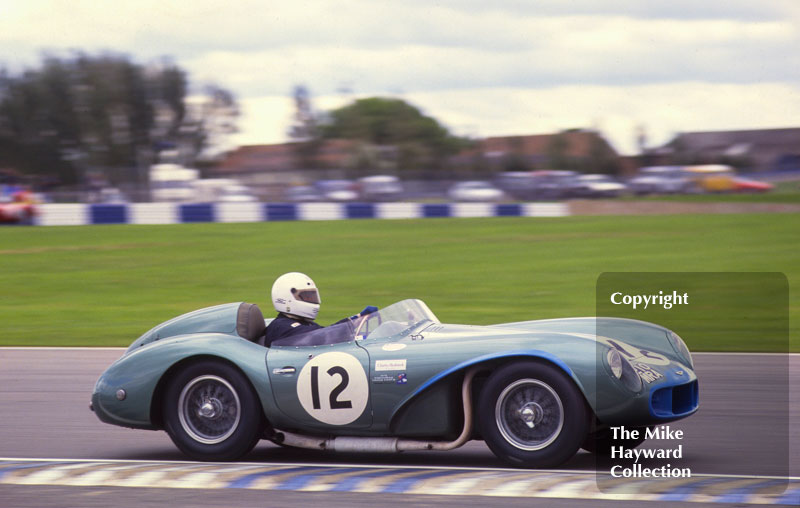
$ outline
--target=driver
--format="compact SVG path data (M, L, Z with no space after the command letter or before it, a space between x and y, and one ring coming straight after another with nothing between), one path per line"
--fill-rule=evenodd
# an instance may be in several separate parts
M314 321L319 311L321 301L318 290L312 279L303 273L291 272L278 277L273 284L271 292L272 301L278 315L266 328L264 345L269 346L273 341L291 336L305 333L323 327ZM376 306L368 306L357 315L340 320L334 325L369 314L378 310Z

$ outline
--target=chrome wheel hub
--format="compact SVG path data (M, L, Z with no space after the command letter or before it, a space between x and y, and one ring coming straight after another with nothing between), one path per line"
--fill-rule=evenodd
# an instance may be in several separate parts
M533 429L536 425L542 421L544 414L544 412L540 405L534 402L529 402L522 407L518 411L519 416L522 420L529 428Z
M198 416L211 419L215 419L219 417L222 411L222 406L219 400L215 399L209 399L199 408L198 412Z

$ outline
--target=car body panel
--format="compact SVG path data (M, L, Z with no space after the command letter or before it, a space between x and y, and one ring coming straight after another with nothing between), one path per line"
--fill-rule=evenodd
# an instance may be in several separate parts
M441 324L420 300L404 300L368 316L342 341L310 346L276 345L266 348L237 335L236 316L241 303L226 304L195 311L163 323L143 334L98 380L91 401L100 420L125 427L160 429L159 415L163 392L172 375L187 362L210 358L236 366L247 378L258 396L265 418L275 428L319 435L344 436L421 436L447 438L458 432L463 421L460 391L464 373L476 365L484 378L503 364L522 360L554 365L577 386L600 425L647 426L684 417L697 410L697 379L687 358L670 343L670 331L652 323L616 318L572 318L517 322L486 326ZM622 354L642 380L639 390L632 390L611 374L607 358L613 348ZM404 304L420 313L404 322L402 314L394 311ZM118 390L126 392L120 401Z

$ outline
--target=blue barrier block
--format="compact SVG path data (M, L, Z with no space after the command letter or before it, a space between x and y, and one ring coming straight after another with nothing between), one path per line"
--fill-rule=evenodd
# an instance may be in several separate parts
M346 203L346 219L370 219L375 218L376 214L374 205L370 203Z
M422 208L423 216L425 218L434 218L451 217L450 204L424 204Z
M295 204L287 203L267 203L265 207L266 220L271 221L283 221L298 220L297 207Z
M90 207L90 224L119 224L128 222L127 215L127 206L120 204L92 204Z
M182 223L205 222L214 222L215 220L213 205L210 203L200 203L196 204L186 204L180 205L180 220Z
M517 204L497 204L495 210L495 216L503 217L507 217L522 216L522 209L521 205Z

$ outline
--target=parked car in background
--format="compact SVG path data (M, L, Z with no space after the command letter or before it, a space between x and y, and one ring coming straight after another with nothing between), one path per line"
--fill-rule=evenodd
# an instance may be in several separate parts
M290 187L285 191L284 195L287 201L294 202L313 202L322 201L322 195L312 186L302 185L300 186L294 186Z
M32 192L24 190L19 190L14 192L11 196L0 196L0 223L7 224L31 224L37 212L36 205L37 201Z
M641 195L652 194L671 194L692 192L696 190L694 183L682 166L652 166L642 168L637 176L631 179L627 183L628 189L635 194Z
M627 190L627 186L619 182L609 175L601 174L587 174L576 176L570 187L570 197L600 198L606 198L617 197L621 195Z
M497 175L494 180L494 184L500 189L508 195L518 200L530 200L535 199L537 179L533 172L529 171L512 171L510 172L502 172Z
M149 174L150 192L152 201L159 202L185 202L192 201L195 197L195 184L199 179L199 172L197 169L187 168L175 163L159 163L151 166Z
M193 201L202 202L253 202L257 201L254 195L250 192L249 188L241 184L236 179L222 178L216 178L212 179L199 179L194 182L194 192Z
M573 171L548 169L544 170L513 172L502 172L494 179L497 186L507 194L518 200L558 200L570 197L574 189L579 173Z
M490 183L486 181L466 181L464 182L459 182L451 186L448 191L448 197L454 201L481 202L490 202L501 201L507 199L507 195L501 190L495 187Z
M402 196L404 190L402 184L396 176L388 175L374 175L363 177L358 180L358 184L360 188L361 198L368 201L390 201L398 199Z
M686 166L685 169L689 176L699 188L707 192L766 192L774 189L771 184L738 176L733 168L727 165L713 164L704 165Z
M774 185L767 182L736 177L733 182L734 184L734 191L739 192L768 192L774 190Z
M323 201L334 201L338 202L353 201L359 199L358 187L356 183L350 180L338 179L320 180L314 183L314 187L320 194Z

